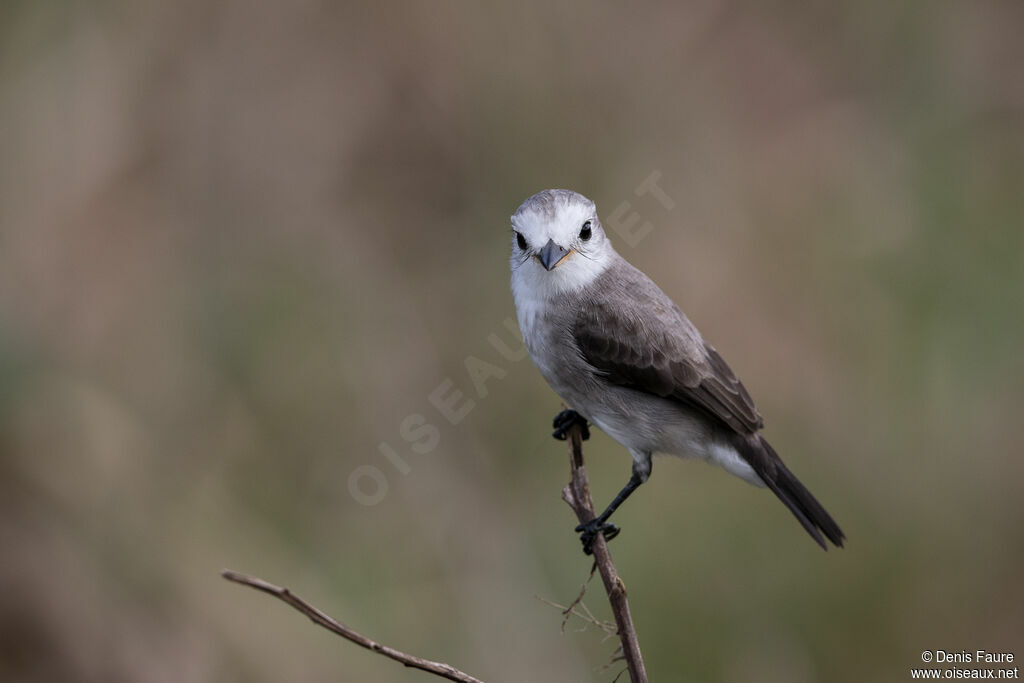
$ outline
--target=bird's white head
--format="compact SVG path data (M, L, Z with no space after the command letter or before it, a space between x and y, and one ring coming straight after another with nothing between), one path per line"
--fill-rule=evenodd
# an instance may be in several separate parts
M597 216L595 204L583 195L570 190L551 189L540 192L525 200L512 216L512 253L510 259L514 289L526 288L536 295L549 296L577 290L593 282L611 263L615 256L615 252Z

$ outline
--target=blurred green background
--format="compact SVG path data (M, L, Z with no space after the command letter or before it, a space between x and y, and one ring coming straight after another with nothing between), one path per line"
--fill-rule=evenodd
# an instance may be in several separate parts
M1024 651L1024 468L1017 422L1024 395L1024 5L1017 0L925 3L667 2L641 5L263 2L4 1L0 8L0 678L4 681L422 681L430 679L333 637L276 601L218 578L225 566L284 584L366 635L409 652L446 661L489 681L611 681L621 666L605 668L615 644L575 621L560 635L560 614L534 596L568 603L589 571L559 492L569 475L565 447L547 436L559 401L527 360L507 361L487 338L520 348L502 322L515 314L508 288L509 216L526 196L546 187L571 187L593 198L605 219L624 205L654 227L635 247L612 235L621 253L653 277L687 312L743 379L766 418L769 439L847 531L848 548L823 554L773 496L701 464L658 459L653 478L616 516L624 531L611 547L629 594L652 681L902 681L926 649ZM629 456L600 433L586 447L596 500L603 505L628 477ZM475 402L459 425L449 424L428 397L440 386ZM409 415L436 428L437 447L420 454L402 436ZM464 367L469 356L501 369L480 397ZM655 171L674 207L634 192ZM609 613L596 581L586 602L601 617Z

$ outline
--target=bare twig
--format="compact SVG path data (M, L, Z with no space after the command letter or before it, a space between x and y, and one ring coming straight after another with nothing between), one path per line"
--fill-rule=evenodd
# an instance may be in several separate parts
M564 633L565 627L572 616L576 616L581 620L598 628L605 632L610 637L617 637L618 633L617 628L614 622L599 620L593 615L583 602L576 600L568 606L564 606L548 599L537 596L538 599L548 605L561 611L565 618L562 623L562 632Z
M598 534L593 541L593 557L602 577L616 623L621 643L623 656L626 662L632 683L647 683L648 679L639 646L638 638L631 616L624 586L611 559L603 534ZM568 430L569 449L572 480L563 490L562 497L573 509L581 523L587 523L596 517L583 458L581 428L577 423Z
M563 615L564 617L561 628L563 633L567 622L574 609L578 604L582 606L582 601L588 586L594 575L597 568L595 563L592 567L587 579L581 586L579 594L569 606L563 609Z
M478 679L444 663L432 661L413 656L380 644L354 631L293 594L287 588L276 586L258 578L249 576L229 570L222 570L221 575L227 580L254 588L278 598L308 617L311 621L344 638L365 648L401 663L407 667L419 669L449 680L464 683L484 683Z

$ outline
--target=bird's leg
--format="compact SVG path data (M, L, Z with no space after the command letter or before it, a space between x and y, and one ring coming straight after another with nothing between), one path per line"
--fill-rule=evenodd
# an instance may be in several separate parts
M602 533L607 541L613 539L621 530L615 525L606 521L615 511L646 479L635 469L630 479L601 514L589 522L576 526L575 531L580 533L580 538L585 554L589 555L593 553L592 546L598 533Z
M577 412L571 409L566 409L557 414L553 421L554 432L552 434L553 438L564 441L568 438L568 430L575 424L581 425L581 436L582 440L587 440L590 436L587 420Z

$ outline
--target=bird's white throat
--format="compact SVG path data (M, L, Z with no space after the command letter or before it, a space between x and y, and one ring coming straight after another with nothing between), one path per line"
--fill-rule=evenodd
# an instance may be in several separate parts
M522 263L513 263L512 272L512 288L518 302L520 294L540 299L549 299L578 291L590 285L608 268L615 254L610 244L605 244L599 253L589 255L573 252L559 265L551 271L546 270L534 256Z

